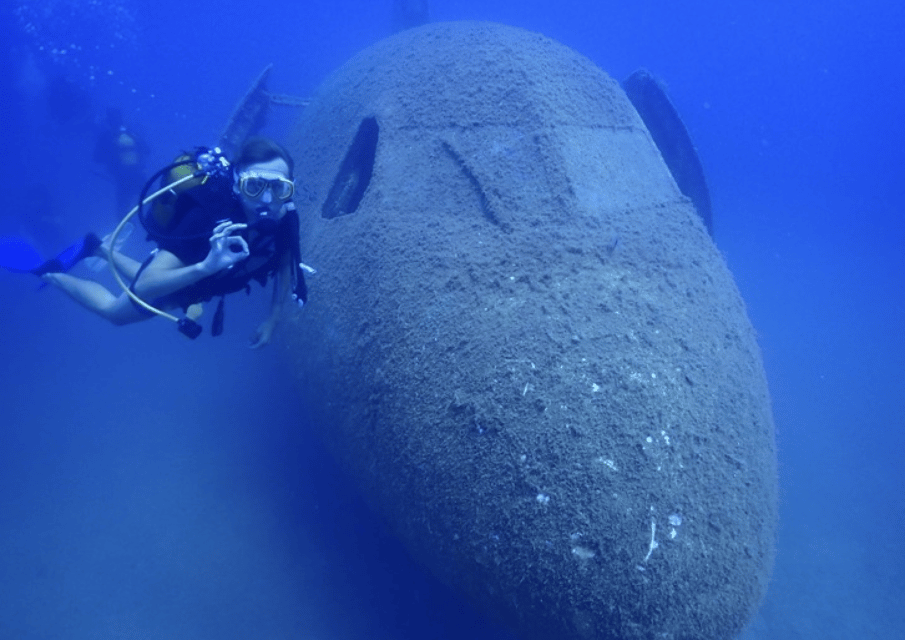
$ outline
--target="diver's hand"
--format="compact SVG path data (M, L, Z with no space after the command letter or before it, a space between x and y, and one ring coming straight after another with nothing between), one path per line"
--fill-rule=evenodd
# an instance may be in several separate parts
M244 223L234 223L227 220L216 226L210 239L210 252L201 264L201 270L209 275L232 267L238 262L247 258L250 253L248 245L244 238L233 234L247 227Z
M251 337L249 345L249 348L254 349L258 349L266 345L270 342L277 323L275 320L269 319L261 323L258 327L255 333Z

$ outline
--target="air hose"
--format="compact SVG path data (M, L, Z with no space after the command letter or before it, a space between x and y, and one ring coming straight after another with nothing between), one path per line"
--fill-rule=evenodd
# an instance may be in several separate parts
M116 260L112 254L117 238L127 224L139 211L141 207L150 203L159 197L185 182L206 175L207 171L199 170L163 187L145 198L131 210L124 217L110 236L109 243L111 253L108 257L108 262L112 274L117 283L136 305L149 312L175 322L179 331L191 339L196 339L202 330L201 326L189 317L180 318L153 306L138 296L125 281L116 266Z

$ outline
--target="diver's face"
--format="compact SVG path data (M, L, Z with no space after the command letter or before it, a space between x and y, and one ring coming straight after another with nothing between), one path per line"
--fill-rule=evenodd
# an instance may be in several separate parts
M280 219L285 214L284 205L290 202L295 189L290 177L287 163L281 157L266 162L257 163L244 167L237 173L234 188L242 203L247 218L251 223L263 216L274 219Z

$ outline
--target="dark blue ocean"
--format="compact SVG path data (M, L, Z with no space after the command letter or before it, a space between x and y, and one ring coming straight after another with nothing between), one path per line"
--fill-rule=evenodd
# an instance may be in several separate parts
M759 336L772 395L779 457L780 512L775 569L766 599L744 638L754 640L905 638L905 153L905 4L892 0L601 3L584 0L430 0L431 20L485 19L538 31L577 50L618 80L644 66L665 81L701 155L713 199L715 242L732 270ZM80 310L56 290L37 290L34 277L0 272L0 640L75 639L503 639L512 637L420 569L372 514L305 426L280 338L263 352L246 349L248 336L268 304L264 293L229 300L225 335L188 342L162 320L116 329ZM391 0L274 0L268 3L202 0L4 0L1 14L0 235L23 235L45 252L55 252L88 230L109 233L118 218L113 182L92 158L96 124L114 106L149 145L148 170L165 165L182 149L214 143L239 98L266 64L274 63L270 89L304 98L349 57L392 32ZM148 249L137 232L125 248L138 255ZM287 134L276 117L269 132L278 138Z

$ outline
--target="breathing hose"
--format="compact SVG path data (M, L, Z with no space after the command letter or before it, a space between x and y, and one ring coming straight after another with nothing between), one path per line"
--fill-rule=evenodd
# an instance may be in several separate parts
M112 274L117 283L136 305L149 312L175 322L180 332L192 339L196 338L201 332L201 326L188 317L179 318L148 303L137 295L126 283L116 266L116 261L113 253L117 238L130 220L138 213L142 206L146 205L185 182L207 174L207 171L200 170L187 175L176 181L169 184L148 196L126 214L111 235L109 240L110 252L108 262Z

